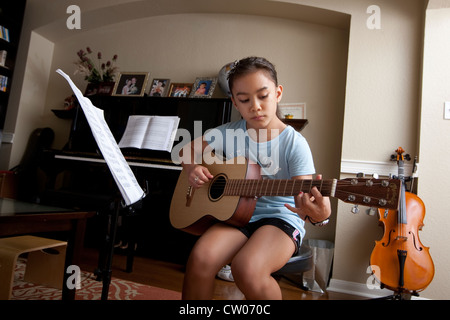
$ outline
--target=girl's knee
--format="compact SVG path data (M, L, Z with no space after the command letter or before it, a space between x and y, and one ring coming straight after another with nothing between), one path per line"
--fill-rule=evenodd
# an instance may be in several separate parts
M234 259L231 264L231 268L233 276L236 282L244 283L248 282L252 283L254 280L254 278L257 278L260 271L255 269L255 265L251 263L250 259L240 257Z
M271 275L264 267L260 268L249 260L246 260L244 263L235 261L231 262L231 267L234 280L239 289L243 292L247 299L281 299L281 291L279 286L275 279Z
M214 274L219 271L215 269L221 268L218 265L216 254L207 248L196 248L194 247L190 254L188 261L188 272L193 273L199 273L204 275L209 274Z

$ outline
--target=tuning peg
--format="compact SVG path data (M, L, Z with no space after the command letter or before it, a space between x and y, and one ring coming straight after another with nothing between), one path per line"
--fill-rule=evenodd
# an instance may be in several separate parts
M354 205L354 206L351 210L352 213L355 214L359 213L360 209L359 209L358 205Z
M365 176L366 175L362 172L360 172L355 175L359 178L364 178Z
M377 173L373 173L372 176L372 178L377 179L379 179L379 175Z
M367 215L371 216L375 215L375 214L377 210L378 209L374 207L370 207L372 208L369 208L366 212Z

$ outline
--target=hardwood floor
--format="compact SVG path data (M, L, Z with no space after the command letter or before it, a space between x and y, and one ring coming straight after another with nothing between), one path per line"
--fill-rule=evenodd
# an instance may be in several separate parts
M134 259L133 270L129 273L125 271L126 267L126 256L116 253L113 260L112 276L118 278L149 285L181 292L184 273L184 266L172 263L136 256ZM334 292L320 293L309 291L304 291L284 279L280 279L279 283L282 290L283 300L359 300L364 298L357 296ZM214 298L216 300L240 300L245 299L243 295L233 282L216 279ZM96 250L88 248L84 250L80 266L82 270L92 272L97 268L98 258L98 254Z

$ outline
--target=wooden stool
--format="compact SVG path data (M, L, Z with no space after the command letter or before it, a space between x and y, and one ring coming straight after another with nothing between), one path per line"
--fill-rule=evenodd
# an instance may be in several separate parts
M57 288L62 289L64 275L65 257L67 242L27 235L0 239L0 300L11 299L11 294L15 268L18 256L24 253L29 253L28 256L24 279L25 281Z

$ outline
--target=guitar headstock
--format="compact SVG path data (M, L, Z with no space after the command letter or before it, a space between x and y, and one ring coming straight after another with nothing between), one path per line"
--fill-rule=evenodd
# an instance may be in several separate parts
M347 203L351 203L357 205L363 205L365 206L396 210L398 206L400 195L400 180L396 179L381 179L359 178L346 178L338 181L334 196Z

